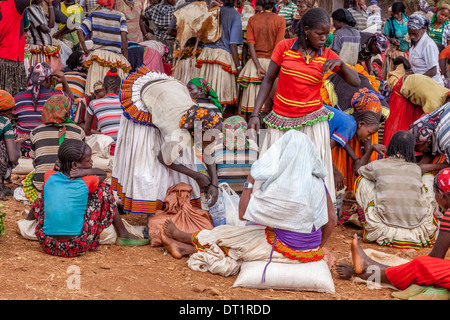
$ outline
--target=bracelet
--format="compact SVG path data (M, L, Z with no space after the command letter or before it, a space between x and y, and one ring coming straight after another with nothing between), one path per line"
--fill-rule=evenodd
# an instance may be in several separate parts
M353 160L353 164L354 163L358 160L361 160L361 158L357 158Z
M250 118L255 117L259 117L259 115L250 115L249 119Z
M210 183L210 186L212 186L218 189L220 187L216 185L215 185L212 183Z

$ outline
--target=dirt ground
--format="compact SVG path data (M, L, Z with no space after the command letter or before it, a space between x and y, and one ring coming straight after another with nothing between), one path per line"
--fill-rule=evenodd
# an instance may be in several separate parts
M163 247L121 247L114 245L101 245L97 252L89 253L77 258L64 258L47 255L37 242L24 239L17 231L17 221L25 217L25 210L31 207L14 200L12 194L7 194L6 207L0 208L5 214L5 235L0 236L0 269L1 299L8 300L198 300L355 300L395 300L391 296L392 289L370 289L364 284L340 279L335 270L332 270L336 293L332 294L309 292L231 288L237 276L226 277L190 270L186 264L187 258L178 260L165 253ZM326 247L332 251L337 261L350 262L349 252L351 236L360 229L352 224L341 226L337 226ZM362 243L363 248L370 248L409 259L419 255L427 255L431 249L427 248L419 250L403 250ZM142 215L122 215L131 225L143 225L147 219ZM76 270L80 273L79 288L71 288L67 285ZM15 183L5 185L12 190L16 187Z

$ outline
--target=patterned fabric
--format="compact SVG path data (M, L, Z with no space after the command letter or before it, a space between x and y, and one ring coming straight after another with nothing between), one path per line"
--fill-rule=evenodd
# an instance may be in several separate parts
M0 90L0 109L1 111L6 110L8 110L14 107L15 105L15 101L12 95L9 93L3 90Z
M413 30L419 30L427 26L430 22L428 18L420 14L412 14L408 19L407 28Z
M450 170L448 169L444 169L440 171L439 172L435 177L435 181L437 181L437 184L440 190L446 193L450 193Z
M58 126L59 130L58 134L59 146L64 140L66 132L66 127L62 124L69 123L74 123L70 118L70 104L68 98L62 95L54 95L47 100L44 106L42 113L42 122L45 124L52 124Z
M35 111L40 97L41 84L51 75L52 71L50 65L44 62L40 62L33 66L29 69L29 73L27 81L27 85L32 87L32 104L35 109Z
M61 12L68 17L68 19L72 21L73 24L79 25L83 22L82 21L84 14L83 8L77 3L74 4L67 7L66 8L65 2L61 2ZM79 44L79 40L76 29L75 31L63 35L63 39L65 39L69 41L75 46ZM58 30L61 30L65 25L65 24L60 23Z
M14 61L0 58L0 88L8 92L13 96L22 91L26 90L26 73L25 66L23 61Z
M247 129L247 123L243 117L239 116L233 116L226 119L223 123L222 130L225 135L225 139L224 143L226 148L229 150L242 150L247 149L247 143L245 133Z
M174 11L175 13L176 7L169 4L156 4L158 5L149 6L145 11L144 15L146 19L151 20L155 24L156 28L154 32L155 35L158 41L165 40L173 40L174 38L168 34L168 28L173 16Z
M188 81L201 89L202 89L211 100L211 101L214 105L218 107L222 113L223 109L218 97L217 93L212 89L210 83L204 79L202 78L195 78Z
M356 111L372 111L378 114L381 110L381 104L377 93L367 88L363 88L354 94L352 99L351 104Z
M412 133L416 140L416 146L421 146L431 141L434 132L438 125L441 114L443 110L440 108L434 112L424 116L419 119L410 125L408 131Z
M194 105L189 109L185 115L183 115L179 122L180 128L185 129L190 129L197 128L198 122L201 122L201 127L203 133L207 130L215 128L221 124L222 122L220 115L214 110L209 108L196 106Z
M93 252L97 250L99 244L101 231L110 226L116 213L116 206L111 186L102 183L94 193L89 194L89 197L85 216L85 220L81 234L70 240L57 240L46 235L43 230L45 214L44 209L44 200L41 195L34 203L32 209L35 217L38 221L35 234L44 251L51 255L65 257L77 257L89 251Z
M36 188L33 183L33 179L35 172L36 171L33 171L27 175L24 179L22 183L22 188L27 199L32 203L40 196L40 193Z

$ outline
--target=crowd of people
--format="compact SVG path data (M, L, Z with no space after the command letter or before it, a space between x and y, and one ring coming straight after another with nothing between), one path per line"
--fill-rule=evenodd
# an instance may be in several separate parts
M448 248L449 214L450 121L445 120L450 111L450 6L444 2L435 7L422 0L414 11L401 0L383 8L376 1L350 0L350 7L328 12L313 0L96 0L0 0L0 200L6 200L4 185L21 159L31 159L33 168L22 181L21 193L33 206L26 220L35 223L35 236L46 253L70 258L98 248L102 231L113 224L117 234L117 244L125 246L148 245L155 235L176 259L201 251L206 255L214 244L235 261L282 259L305 263L325 259L333 265L331 253L324 247L335 225L346 222L349 211L342 202L355 203L362 230L358 236L364 241L390 247L419 249L435 245L431 254L402 267L381 266L385 280L402 290L415 285L401 297L448 298L448 291L434 291L429 288L450 288L449 262L444 259ZM221 201L226 183L240 196L238 213L245 225L212 225L208 212ZM375 263L363 254L356 235L352 244L353 266L338 264L338 272L344 279L356 275L368 278L368 266ZM110 170L93 167L92 141L107 136L109 141L107 154L113 160ZM147 222L141 238L129 230L120 216L125 213L147 215ZM159 234L152 232L158 215L184 211L184 221L169 219L160 224ZM195 212L209 223L193 223L186 212Z

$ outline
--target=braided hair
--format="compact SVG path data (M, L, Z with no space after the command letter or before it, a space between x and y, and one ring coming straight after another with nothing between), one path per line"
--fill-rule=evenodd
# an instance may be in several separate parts
M72 168L73 162L77 162L82 160L84 156L86 151L89 147L84 141L75 139L65 139L61 144L58 150L58 158L60 162L60 171L64 173L69 173Z
M121 79L117 73L117 68L113 67L109 71L105 77L103 82L105 90L108 93L115 93L119 92L121 84Z
M378 115L374 112L372 111L366 110L364 111L360 111L354 112L353 116L357 124L361 122L363 122L367 125L371 126L372 125L380 125L380 119Z
M316 29L325 24L331 24L329 15L324 9L320 8L312 8L307 11L302 17L296 29L297 34L299 43L303 48L303 49L307 49L307 38L304 30L306 26L311 29Z
M405 131L397 131L392 137L389 143L388 148L386 154L388 157L393 156L404 159L408 162L416 163L415 152L415 146L416 140L412 133Z

